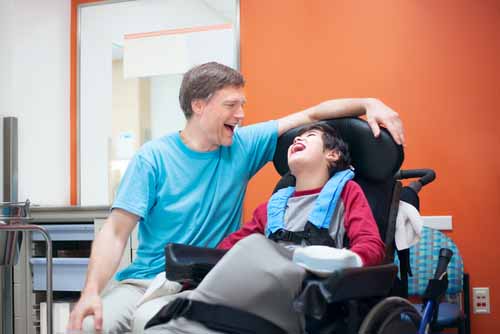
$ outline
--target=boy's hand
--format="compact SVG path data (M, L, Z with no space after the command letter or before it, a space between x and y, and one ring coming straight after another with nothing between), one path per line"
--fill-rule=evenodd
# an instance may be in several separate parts
M97 294L88 294L86 295L82 295L80 299L74 308L70 315L68 326L68 331L75 330L81 330L84 318L90 315L94 315L94 322L95 330L102 330L102 325L103 321L102 316L102 304L100 296Z
M397 144L401 145L405 144L404 132L402 123L398 113L393 110L378 99L370 99L366 106L366 119L371 128L374 135L377 138L380 134L380 129L379 125L384 126L389 132L394 139Z

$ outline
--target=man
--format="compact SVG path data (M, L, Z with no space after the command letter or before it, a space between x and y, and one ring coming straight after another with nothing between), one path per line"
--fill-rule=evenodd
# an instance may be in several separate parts
M288 150L288 163L291 174L295 176L296 186L280 189L254 211L253 219L237 232L224 239L219 248L231 248L194 291L185 294L191 305L210 315L208 319L189 311L169 322L169 305L165 306L148 325L157 324L146 333L212 333L226 332L221 328L231 328L231 333L262 333L276 326L284 333L305 333L304 315L294 310L292 304L301 288L306 269L321 275L331 273L338 268L376 265L382 263L385 253L383 243L369 205L359 185L352 179L354 174L350 169L349 152L345 143L335 135L335 130L323 121L302 128ZM227 314L242 314L249 320L244 322L236 316L232 317ZM349 249L342 249L348 239ZM275 241L281 245L277 246L271 240Z
M331 100L281 119L238 128L244 117L243 107L246 101L243 90L244 80L240 73L226 66L212 62L195 67L184 75L179 96L181 107L187 119L186 127L180 133L173 133L145 144L131 162L121 183L111 212L102 230L94 241L85 285L79 301L70 316L69 329L81 329L83 319L87 316L86 327L123 332L133 329L139 315L146 318L161 308L163 301L146 303L137 310L136 305L154 276L164 269L163 249L166 243L173 242L215 247L225 236L238 228L242 212L242 204L248 181L263 165L272 159L278 136L291 128L318 120L365 114L376 137L379 133L378 123L384 125L398 143L403 144L404 138L401 122L397 113L376 99L351 99ZM100 294L118 267L127 239L139 221L139 246L136 259L130 266L116 275L118 285L106 293L101 300Z

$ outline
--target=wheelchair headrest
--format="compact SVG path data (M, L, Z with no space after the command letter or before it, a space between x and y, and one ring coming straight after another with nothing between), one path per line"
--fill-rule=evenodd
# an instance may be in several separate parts
M338 134L348 145L356 175L371 181L383 181L393 177L400 168L404 158L404 154L402 146L395 143L389 132L385 129L381 129L381 133L378 138L374 138L372 131L367 122L358 118L339 118L341 119L327 120L328 124L334 127ZM279 174L283 176L289 171L287 159L287 152L298 132L299 128L295 128L288 131L279 137L276 150L273 161L275 167Z

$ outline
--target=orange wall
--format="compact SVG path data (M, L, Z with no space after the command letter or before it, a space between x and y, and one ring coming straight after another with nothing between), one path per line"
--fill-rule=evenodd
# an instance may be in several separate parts
M383 1L339 0L275 0L271 1L241 0L241 67L247 81L247 123L276 118L329 98L371 96L380 98L400 113L405 125L407 140L405 168L432 167L437 171L438 179L422 193L422 212L427 215L452 215L454 229L450 234L461 250L467 271L471 273L471 285L491 287L492 314L473 316L472 322L474 333L497 332L500 328L498 312L500 305L500 156L498 148L500 130L498 97L500 92L500 1L430 0L387 0ZM245 204L245 219L249 218L253 209L269 195L278 177L271 166L267 166L251 183Z

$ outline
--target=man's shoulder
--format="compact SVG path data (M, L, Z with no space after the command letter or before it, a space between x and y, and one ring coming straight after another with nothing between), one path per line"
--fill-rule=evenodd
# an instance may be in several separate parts
M177 145L176 136L179 134L175 133L170 133L158 138L153 139L146 142L142 145L138 152L138 153L148 155L153 155L167 151L171 150L174 147L179 146Z
M171 133L158 138L153 139L146 142L140 147L136 154L136 159L138 159L146 162L150 165L154 167L161 163L167 155L176 156L175 152L175 147L177 147L177 143L175 139L175 133Z
M235 136L239 137L246 136L264 136L276 133L278 133L278 122L274 120L269 121L265 121L243 126L238 128L238 131L235 132Z
M239 149L243 149L243 152L248 152L249 148L252 152L254 150L251 148L255 148L268 147L267 143L271 143L276 142L278 131L277 121L268 121L264 122L256 123L250 125L246 125L238 128L234 135L233 140L233 150L237 147Z

